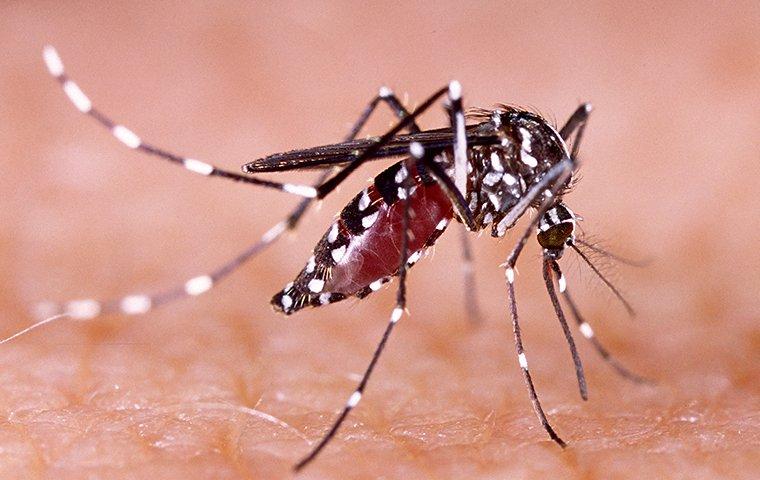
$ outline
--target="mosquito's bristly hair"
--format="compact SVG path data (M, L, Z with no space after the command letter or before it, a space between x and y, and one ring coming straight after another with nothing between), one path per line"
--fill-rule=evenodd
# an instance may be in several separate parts
M597 275L622 303L631 317L635 317L635 311L628 301L624 298L620 291L608 280L605 277L601 272L581 250L575 244L571 244L571 246L576 252L593 271Z
M554 287L551 259L545 257L543 263L543 274L545 285L557 317L559 321L570 350L575 369L580 395L583 400L588 400L587 384L581 359L579 354L571 332L562 309ZM560 291L564 293L566 289L564 276L558 275L557 278L560 285Z
M602 256L632 267L642 268L652 263L648 260L633 260L613 253L601 247L597 244L586 240L582 238L576 238L576 242Z
M616 359L603 345L598 339L594 331L588 322L584 319L565 284L565 288L559 288L570 309L573 317L583 337L587 339L602 358L622 377L635 383L644 384L655 384L652 380L648 379L633 372ZM556 261L551 261L551 267L559 279L565 277Z
M204 176L213 176L274 189L312 199L317 193L315 188L310 186L276 182L257 178L221 169L205 162L176 154L144 142L137 134L125 126L118 123L94 107L92 102L89 98L75 82L67 76L62 60L54 47L48 45L43 48L43 58L49 72L60 84L63 91L74 106L81 112L90 116L105 128L109 130L112 136L128 148L139 150L146 154L158 157L183 167L188 171Z
M32 331L38 328L56 321L66 318L72 318L71 314L65 313L61 313L41 320L25 328L10 336L0 340L0 345L7 343Z

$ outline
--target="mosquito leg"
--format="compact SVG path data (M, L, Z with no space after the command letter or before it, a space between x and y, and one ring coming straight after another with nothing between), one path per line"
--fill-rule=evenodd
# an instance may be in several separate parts
M589 324L585 321L566 287L566 281L564 275L556 261L551 261L551 267L558 280L560 292L569 306L572 314L582 335L587 339L602 358L622 377L636 383L652 384L654 382L633 372L627 368L610 353L601 343L597 338L594 331Z
M573 132L577 133L573 142L571 156L573 159L577 158L577 155L588 118L592 110L592 105L589 103L583 103L574 112L560 131L560 134L565 141L568 141Z
M317 189L317 198L323 198L331 192L354 171L371 158L399 132L413 123L417 117L428 109L442 96L448 91L448 87L438 90L425 101L416 109L401 120L374 144L344 167L334 176L327 181L321 184Z
M410 216L409 190L411 181L408 177L403 184L406 194L402 200L404 211L402 225L402 239L400 252L398 276L399 280L395 306L391 314L389 322L367 368L366 369L358 386L348 399L343 409L328 431L311 451L300 461L294 467L295 471L299 471L312 462L324 448L333 438L349 414L357 405L363 396L368 380L376 365L395 326L403 315L406 304L406 285L409 233L408 229ZM417 155L423 147L415 143L410 149L414 157L420 159L421 155Z
M51 46L45 46L43 54L44 59L50 73L61 85L64 92L76 108L81 112L90 116L111 132L114 137L126 146L163 159L182 166L188 171L205 176L213 176L244 183L252 184L275 189L304 197L311 198L316 196L315 187L277 182L257 178L218 168L202 161L178 155L142 141L140 137L131 130L115 121L95 108L89 98L74 81L69 78L65 72L63 64L56 50Z
M568 325L555 290L552 275L552 267L551 262L554 262L548 258L544 258L543 267L543 275L547 291L550 297L556 315L559 320L568 345L570 349L575 369L581 397L584 400L588 400L587 387L583 366L574 341L572 334ZM560 277L561 279L559 286L561 292L565 291L564 277Z
M448 97L450 108L449 112L451 125L454 136L453 150L454 154L454 159L455 185L465 198L467 197L468 159L467 150L467 141L465 131L465 118L462 103L462 88L460 83L456 81L452 81L449 86Z
M73 319L88 320L98 316L113 313L121 313L130 315L143 314L157 307L191 296L196 296L206 292L246 262L278 239L285 231L295 229L311 202L311 198L304 198L285 219L271 228L254 244L247 248L228 262L209 273L191 278L183 284L161 292L144 294L132 294L117 300L101 301L94 299L82 299L69 301L62 305L44 303L37 307L39 318L62 312ZM386 88L381 88L380 94L366 107L358 121L354 124L345 141L351 141L361 129L380 101L386 101L400 119L408 114L396 97ZM321 184L329 175L332 169L327 169L318 178L316 183ZM410 124L416 128L416 124Z
M464 288L465 302L468 318L471 323L478 324L482 322L482 316L477 293L476 282L474 268L474 262L471 245L470 234L465 227L460 230L460 235L462 247L462 254L463 258L462 269L464 280Z
M523 212L532 203L542 196L543 200L535 215L512 250L503 266L506 266L505 275L507 282L510 310L517 356L534 410L545 430L553 441L564 448L566 444L557 434L549 422L541 405L531 376L528 367L528 363L522 340L517 309L514 285L515 277L515 264L529 237L533 234L540 219L552 204L555 195L561 188L571 171L572 167L572 160L566 159L551 168L527 193L514 208L518 208L524 202Z
M384 86L379 89L379 91L377 95L367 106L357 121L352 128L346 140L347 141L353 140L358 134L367 121L379 102L383 101L390 107L398 118L402 119L410 114L398 99L392 90ZM408 130L412 133L418 133L420 129L416 122L412 121L408 126Z

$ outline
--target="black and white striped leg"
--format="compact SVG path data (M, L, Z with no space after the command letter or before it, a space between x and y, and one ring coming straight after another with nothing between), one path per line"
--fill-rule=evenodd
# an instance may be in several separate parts
M426 111L441 97L448 91L448 87L438 90L412 112L401 120L391 129L378 139L378 141L344 167L335 175L327 181L321 184L317 189L317 198L323 198L331 192L351 174L358 168L375 155L377 151L391 141L395 135L405 128L407 128L414 123L417 117Z
M507 283L511 318L518 360L529 394L534 410L545 430L553 441L564 448L566 444L557 434L549 422L541 405L531 376L528 367L528 363L522 340L514 287L516 262L529 237L533 234L539 221L551 205L557 192L561 189L563 184L570 174L573 165L571 160L566 159L552 167L542 178L518 203L517 208L524 200L528 206L540 197L544 198L536 213L514 247L504 264Z
M450 120L454 136L453 148L454 156L454 175L456 187L466 199L468 195L467 189L468 169L467 141L465 131L465 118L462 101L462 89L461 84L457 81L452 81L449 86L448 93L448 98L450 106L449 110Z
M567 288L565 276L561 270L559 264L555 261L551 261L551 267L557 279L560 292L569 306L581 334L587 339L602 358L621 376L626 379L636 383L651 384L654 382L633 372L625 366L610 353L601 343L589 323L584 319L571 296Z
M471 245L470 234L466 228L460 228L460 234L462 249L462 269L464 284L464 299L469 321L474 324L478 324L482 322L482 316L477 289L473 255Z
M588 399L587 386L583 366L572 335L554 287L551 259L545 257L543 263L543 276L547 290L557 317L559 321L569 347L574 365L581 397L584 401ZM560 276L561 280L559 287L561 291L565 291L564 278Z
M379 359L394 328L403 315L406 304L406 286L409 234L410 205L409 196L409 189L411 185L411 179L407 178L404 182L404 188L406 192L402 200L404 209L402 227L402 239L400 252L398 276L399 280L395 306L391 313L389 322L367 368L364 373L360 382L355 390L349 397L343 409L328 431L311 451L300 461L295 465L294 470L299 471L315 459L324 448L333 438L351 411L357 406L363 395L368 381ZM422 157L418 155L422 150L422 146L415 143L410 148L412 155L418 159Z
M80 320L89 320L102 315L113 313L120 313L130 315L144 314L155 308L187 297L198 296L208 291L223 279L276 240L286 231L294 227L300 217L291 216L285 220L281 221L264 233L260 239L228 262L207 274L196 276L188 280L181 285L161 292L151 294L143 293L129 295L117 300L101 301L94 299L82 299L70 301L61 305L46 302L37 306L37 315L43 317L59 313L63 313L73 319ZM302 207L303 203L294 210L294 214ZM302 202L310 202L308 198Z
M89 98L74 81L69 78L65 72L63 64L55 48L51 46L45 46L43 53L43 58L50 73L60 84L65 94L76 108L81 112L90 116L111 132L116 139L129 148L141 151L147 154L152 155L182 166L188 171L205 176L213 176L275 189L307 198L314 198L317 193L315 188L310 186L276 182L257 178L218 168L208 163L195 159L181 156L144 142L137 134L123 125L116 122L95 108Z
M571 156L573 159L577 158L577 155L588 118L592 110L592 105L589 103L583 103L577 108L560 131L560 134L565 141L569 141L570 137L575 133L575 138L572 145Z
M348 140L352 140L357 136L361 129L367 121L379 102L383 101L389 106L397 117L401 119L409 115L408 111L399 100L391 89L385 86L381 86L377 95L367 106L349 133ZM408 126L409 133L418 133L420 129L416 122L412 121Z
M73 300L61 305L50 302L45 302L37 306L36 316L47 319L40 326L51 322L47 318L52 315L81 320L89 320L101 315L116 313L131 315L143 314L155 308L189 296L197 296L206 292L246 262L278 239L285 231L295 229L311 202L312 198L305 198L295 207L285 219L271 228L255 243L228 262L209 273L191 278L181 285L160 292L149 294L144 293L129 295L117 300L101 301L94 299L83 299ZM392 93L385 87L380 89L380 94L370 102L347 136L346 141L353 140L366 123L380 101L385 101L399 118L403 118L409 114ZM316 183L321 184L330 174L332 169L328 169L318 176ZM412 128L417 128L413 122Z

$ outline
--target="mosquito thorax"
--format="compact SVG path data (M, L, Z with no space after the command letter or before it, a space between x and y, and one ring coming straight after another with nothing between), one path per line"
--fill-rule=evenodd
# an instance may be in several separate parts
M562 202L551 208L544 214L539 222L538 229L537 239L539 243L543 248L545 253L549 258L558 259L562 256L565 246L572 244L574 240L574 234L576 223L576 215Z

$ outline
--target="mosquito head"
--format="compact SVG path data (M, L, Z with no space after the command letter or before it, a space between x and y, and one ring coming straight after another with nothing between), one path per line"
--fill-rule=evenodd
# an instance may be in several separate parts
M555 260L561 258L565 247L573 244L575 240L575 230L577 217L564 203L560 202L545 213L539 222L537 238L539 243L544 248L544 255L549 258Z

